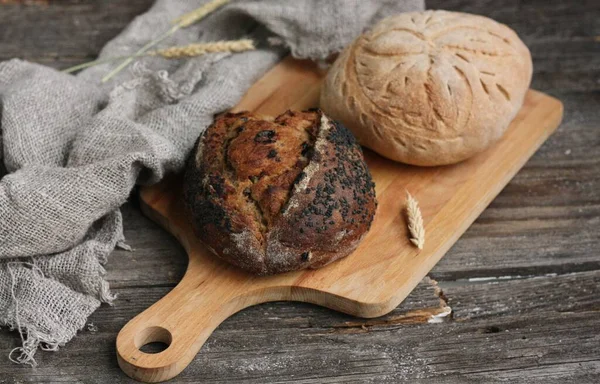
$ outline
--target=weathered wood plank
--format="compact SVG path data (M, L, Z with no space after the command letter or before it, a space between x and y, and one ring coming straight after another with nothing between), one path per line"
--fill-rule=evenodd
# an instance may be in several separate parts
M192 364L177 378L177 382L283 382L295 380L308 383L359 381L390 383L408 380L412 382L464 382L485 383L526 378L531 382L561 383L568 379L589 384L600 372L600 336L597 332L600 301L591 290L600 285L600 270L586 273L479 284L456 283L445 288L446 295L454 310L454 318L438 324L398 320L401 316L438 303L432 286L423 284L396 310L378 321L359 319L303 303L271 303L250 308L228 319L216 330ZM140 312L167 292L168 288L158 287L144 289L118 288L122 303L114 307L104 306L89 319L98 329L92 332L85 330L58 353L40 352L37 357L41 364L34 372L0 359L0 372L9 372L16 381L80 381L88 383L129 382L117 368L114 353L114 336L132 313ZM0 351L7 351L18 344L18 338L11 334L0 338Z
M107 276L112 288L143 286L174 286L180 281L187 267L187 255L176 239L150 220L142 215L137 206L137 198L133 197L133 203L128 203L123 207L124 233L127 243L133 248L133 252L117 250L110 255L109 262L106 266Z
M462 280L440 284L448 298L448 304L453 308L453 319L457 321L488 318L491 322L502 316L514 316L529 313L538 315L542 318L545 313L555 312L560 313L580 313L584 312L597 313L600 326L600 296L597 291L600 286L600 271L591 271L556 276L552 275L543 277L510 279L506 277Z
M154 0L102 1L85 1L69 0L67 1L53 1L46 4L33 2L0 4L0 61L16 57L44 64L57 68L63 68L93 59L107 42L118 34L134 17L148 9Z

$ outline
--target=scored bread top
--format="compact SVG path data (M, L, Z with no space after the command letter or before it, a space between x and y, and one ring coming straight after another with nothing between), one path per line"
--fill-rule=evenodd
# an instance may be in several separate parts
M383 20L357 39L342 53L329 72L321 94L321 106L327 114L345 124L357 137L360 143L391 159L417 165L437 165L454 163L463 160L484 149L499 139L521 106L532 76L531 54L516 33L506 26L486 17L462 13L439 11L426 11L400 14Z
M194 160L188 166L184 186L184 193L189 214L197 234L217 255L238 266L259 274L274 273L307 267L318 267L346 255L353 250L370 226L376 207L374 185L363 158L361 149L347 129L330 120L318 109L301 112L289 111L275 118L257 115L247 112L225 114L217 118L200 139Z

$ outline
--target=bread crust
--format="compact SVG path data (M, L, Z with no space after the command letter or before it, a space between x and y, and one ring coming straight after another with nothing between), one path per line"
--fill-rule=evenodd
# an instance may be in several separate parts
M184 181L184 197L187 215L198 237L217 255L228 262L255 274L273 274L305 268L318 268L351 253L369 229L376 209L374 184L363 157L361 149L350 132L344 127L327 118L319 109L300 112L289 111L275 118L260 116L247 112L221 115L200 137L195 153L189 160Z
M457 163L487 148L501 137L521 106L532 77L532 63L529 51L513 30L486 17L440 10L400 14L383 20L370 31L360 36L343 52L330 69L321 93L321 107L332 118L340 121L354 133L360 143L393 160L415 165L430 166Z

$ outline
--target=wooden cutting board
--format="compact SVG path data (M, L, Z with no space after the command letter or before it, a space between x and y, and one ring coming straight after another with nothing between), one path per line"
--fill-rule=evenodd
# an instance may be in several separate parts
M189 255L188 269L182 280L169 294L126 324L117 337L117 352L119 365L128 376L141 381L156 382L167 380L179 374L190 362L216 327L228 317L239 310L263 302L284 300L314 303L360 317L376 317L388 313L398 305L441 258L561 122L563 108L560 101L536 91L528 91L523 107L500 142L485 152L463 163L446 167L422 168L395 163L365 149L365 156L375 182L379 205L372 228L355 252L346 258L318 270L307 270L266 277L255 277L224 263L209 253L195 237L183 214L181 195L181 177L175 176L140 191L143 212L161 225L179 240ZM302 109L317 106L320 86L324 74L309 62L286 59L270 71L250 89L235 110L251 110L267 114L278 114L288 109ZM425 249L420 251L409 243L404 209L406 189L419 201L426 229ZM163 342L169 346L163 351L155 354L144 353L138 348L150 342Z

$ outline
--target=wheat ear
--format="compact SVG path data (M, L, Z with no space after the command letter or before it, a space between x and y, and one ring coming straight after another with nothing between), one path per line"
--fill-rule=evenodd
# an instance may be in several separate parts
M406 197L406 208L408 220L408 229L411 237L410 238L411 243L421 250L423 249L425 240L425 229L423 223L422 215L416 199L406 190L407 199Z
M208 53L225 52L240 52L255 49L254 42L248 39L241 39L243 40L223 41L208 43L199 43L167 48L150 52L147 54L155 56L161 56L170 59L176 59L203 55Z

